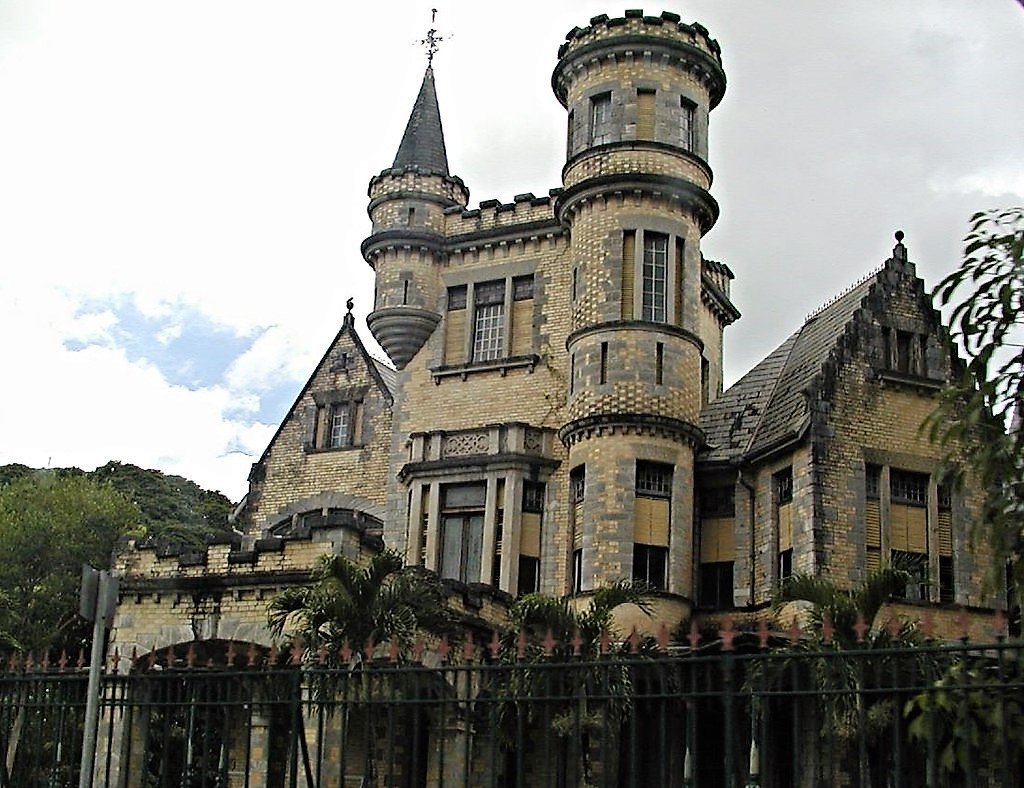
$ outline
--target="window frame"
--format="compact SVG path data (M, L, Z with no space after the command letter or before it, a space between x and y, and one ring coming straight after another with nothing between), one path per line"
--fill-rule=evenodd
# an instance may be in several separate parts
M672 507L671 501L676 467L672 464L638 459L635 463L634 476L634 496L636 501L655 500L665 502L664 544L639 541L634 529L632 576L635 581L647 583L650 587L660 590L667 590L669 570L669 552L671 533ZM638 527L635 520L634 528Z
M532 308L520 309L517 305L524 302L534 303L536 272L484 277L472 281L448 284L446 290L446 317L443 358L440 365L431 369L437 382L443 377L467 373L475 368L482 370L536 365L538 358L534 352ZM528 334L524 337L517 326L529 316ZM452 315L464 311L466 315L455 321Z
M589 101L589 140L590 146L604 145L613 142L612 135L612 91L604 91L590 96Z
M953 546L953 496L934 469L926 470L923 463L892 464L886 459L867 458L864 462L865 524L865 554L868 559L866 569L870 570L873 564L870 560L871 554L888 556L889 565L907 564L918 575L904 587L893 589L893 599L942 605L954 604L956 600L956 564ZM910 514L914 511L923 512L923 551L914 548L921 546L920 514ZM909 530L916 520L914 531ZM909 529L904 535L901 528Z
M680 96L680 106L678 136L678 142L680 147L684 150L691 153L695 152L696 134L695 136L696 105L684 96Z
M725 562L708 562L699 564L699 577L698 596L701 607L712 609L722 609L734 607L734 560Z
M487 482L482 481L446 483L441 485L438 516L439 524L436 567L439 575L468 583L479 582L483 564L485 560L483 538L486 518ZM451 574L445 564L445 550L450 522L459 524L458 541L459 545L458 560L459 564L457 576ZM474 501L463 504L453 503L448 500L448 495L457 488L474 489L481 493L480 502ZM478 527L480 548L478 552L479 565L472 567L471 562L473 558L472 541Z
M313 392L312 396L313 402L307 406L306 425L304 429L306 434L302 447L306 453L313 453L348 450L361 447L362 434L361 423L365 388L328 392ZM336 439L335 433L335 419L343 416L347 424L345 433Z
M642 261L640 277L641 293L641 319L647 322L662 323L669 323L668 297L669 283L669 234L652 231L644 231L642 241Z

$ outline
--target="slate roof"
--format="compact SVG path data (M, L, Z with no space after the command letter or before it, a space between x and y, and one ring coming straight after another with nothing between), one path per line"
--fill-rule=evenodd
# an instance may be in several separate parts
M394 398L397 386L397 371L385 362L372 356L370 358L379 375L385 386Z
M421 172L448 176L449 172L443 133L436 93L432 68L428 66L400 145L392 166L393 169L418 168Z
M757 455L802 434L809 424L810 414L806 393L813 390L816 378L850 322L877 280L877 275L871 275L808 318L800 329L707 407L701 415L700 426L705 433L707 445L699 458L704 461L728 461L744 455Z

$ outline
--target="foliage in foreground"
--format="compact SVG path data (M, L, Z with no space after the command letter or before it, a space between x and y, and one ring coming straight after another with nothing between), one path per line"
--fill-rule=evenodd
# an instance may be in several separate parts
M799 573L785 581L773 594L772 605L777 614L788 603L808 603L813 635L786 646L787 650L821 654L820 658L800 661L801 669L808 669L816 691L830 698L829 703L819 707L822 737L836 743L838 758L853 758L853 743L860 739L873 746L881 742L886 731L899 721L900 705L889 682L893 675L898 675L897 658L891 650L912 648L923 642L915 625L895 619L881 621L882 610L896 590L918 579L913 571L903 566L883 566L867 575L862 582L851 588L841 588L831 578ZM751 686L777 685L786 681L797 663L788 658L774 664L752 666ZM861 752L858 770L865 775L872 766ZM915 662L928 661L924 651L914 655ZM915 669L926 671L928 666L919 663Z
M1024 749L1024 700L1019 690L1023 676L1020 654L1000 652L993 657L968 658L965 654L955 654L931 688L916 695L905 704L904 715L909 720L908 734L925 749L935 749L937 770L943 782L974 775L982 765L991 768L1005 760L1017 771Z
M993 562L993 588L1002 588L1002 566L1007 560L1017 562L1018 588L1024 587L1024 564L1016 560L1024 555L1024 432L1019 423L1024 405L1024 206L976 213L971 219L970 231L966 238L963 264L939 283L933 294L938 306L953 307L950 319L951 349L964 355L966 362L953 384L945 391L940 407L928 424L930 435L948 449L951 472L962 482L965 470L955 448L966 445L972 448L967 468L986 492L985 508L974 536L992 547L997 560Z

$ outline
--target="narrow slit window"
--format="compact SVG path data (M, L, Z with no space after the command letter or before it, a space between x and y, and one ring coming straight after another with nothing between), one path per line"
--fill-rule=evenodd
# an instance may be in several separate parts
M602 145L612 142L611 127L611 92L596 95L591 98L591 145Z

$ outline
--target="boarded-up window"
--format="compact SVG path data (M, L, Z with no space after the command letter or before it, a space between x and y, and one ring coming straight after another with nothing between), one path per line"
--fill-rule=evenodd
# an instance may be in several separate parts
M467 300L467 286L448 287L445 342L445 364L458 364L466 362Z
M881 467L877 465L867 464L865 477L866 485L865 520L866 568L868 572L877 571L881 566L881 522L880 489Z
M623 236L622 272L621 289L621 312L623 320L632 320L634 316L634 308L636 265L636 231L626 231Z
M512 281L513 290L511 355L516 356L525 355L531 352L532 346L534 279L533 275L514 277Z
M734 518L715 518L701 520L700 563L715 563L735 560Z
M637 96L637 113L636 136L637 140L653 140L655 136L655 117L656 95L654 91L646 90L640 90Z

